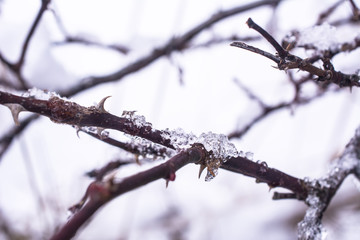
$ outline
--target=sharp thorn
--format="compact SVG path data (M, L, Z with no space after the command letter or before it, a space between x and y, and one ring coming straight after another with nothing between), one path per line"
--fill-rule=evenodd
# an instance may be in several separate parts
M102 132L106 129L104 128L99 127L95 128L97 129L97 134L100 138L102 140L105 138L102 134Z
M200 164L200 166L198 178L200 178L203 171L206 167L206 165L202 164Z
M104 107L105 101L112 96L107 96L105 97L98 103L97 108L99 110L104 113L108 113L107 112Z
M6 106L10 109L12 116L14 121L17 126L20 124L18 118L20 112L22 111L26 111L26 109L22 106L19 104L14 104L11 103L7 104L3 104Z

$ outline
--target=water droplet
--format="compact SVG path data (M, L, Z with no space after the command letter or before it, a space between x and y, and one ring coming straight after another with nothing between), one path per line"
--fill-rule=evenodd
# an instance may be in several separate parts
M245 153L242 151L239 152L239 157L243 157L241 158L245 157Z

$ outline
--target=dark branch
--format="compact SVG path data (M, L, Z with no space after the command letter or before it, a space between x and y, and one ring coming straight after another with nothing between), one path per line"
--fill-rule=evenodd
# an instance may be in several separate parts
M232 46L244 49L258 54L268 58L275 62L275 63L280 64L281 58L278 57L272 54L260 49L246 44L242 42L234 42L229 45Z
M335 69L321 69L313 65L308 61L301 58L297 56L290 54L285 50L281 46L273 37L249 18L248 22L247 22L249 26L259 32L266 40L270 42L277 51L279 55L279 59L275 56L260 49L245 44L241 42L235 42L230 45L235 46L261 55L266 57L272 60L278 64L278 68L281 70L298 69L309 73L318 76L318 81L324 81L333 83L341 87L348 87L352 88L353 86L360 87L360 76L356 74L345 74L339 71L335 71ZM328 59L323 59L326 61Z
M250 18L246 22L248 26L253 29L260 33L271 45L275 48L281 59L285 59L288 55L288 52L284 49L282 47L270 34L258 25Z
M114 180L110 180L107 182L93 182L88 188L84 198L85 203L80 204L76 206L78 209L65 225L50 239L53 240L63 240L70 239L75 236L80 227L89 220L96 211L105 204L115 198L121 195L159 179L170 179L174 180L175 173L177 170L190 163L195 163L205 161L206 153L202 147L198 146L194 146L185 151L181 152L166 162L158 166L123 179L119 183Z

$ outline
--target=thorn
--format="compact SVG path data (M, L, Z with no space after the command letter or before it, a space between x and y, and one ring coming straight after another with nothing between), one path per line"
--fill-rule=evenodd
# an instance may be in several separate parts
M198 178L200 179L201 175L203 171L206 167L206 165L202 164L200 164L200 166Z
M7 104L2 104L6 106L10 109L10 110L14 121L17 126L20 124L18 118L20 112L22 111L26 111L26 109L22 106L19 104L14 104L11 103Z
M95 128L97 129L97 134L100 138L102 140L106 138L106 136L101 133L105 130L105 128L99 127Z
M75 126L76 132L77 137L80 138L79 135L79 131L80 133L81 129L79 126Z
M168 177L166 179L166 189L168 187L169 181L175 181L176 176L175 172L170 172Z
M141 164L139 160L139 154L135 154L135 160L137 165L141 166Z
M107 96L105 97L98 103L97 108L100 112L104 113L108 113L104 108L105 101L112 96Z

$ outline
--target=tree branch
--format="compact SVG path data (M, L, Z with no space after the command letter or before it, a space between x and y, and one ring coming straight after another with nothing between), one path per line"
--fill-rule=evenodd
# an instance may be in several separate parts
M79 208L69 220L50 240L64 240L72 238L83 224L88 221L93 214L101 207L113 199L125 193L145 185L156 180L164 178L171 181L175 180L175 173L177 170L190 163L197 163L205 160L206 156L206 151L201 146L195 145L194 146L185 151L181 152L166 162L151 169L147 170L126 178L117 183L114 179L107 182L94 182L90 184L84 197L84 203L76 207Z
M255 8L268 5L273 7L283 0L263 0L261 1L255 2L237 7L224 11L219 12L182 35L169 40L165 45L157 49L155 49L147 55L133 62L116 72L105 76L91 77L84 79L79 84L66 89L57 91L61 96L69 97L78 93L96 86L100 84L120 80L130 74L138 71L146 67L158 59L169 54L174 51L181 51L185 49L189 42L201 32L218 22L235 15ZM35 29L44 11L44 4L50 2L50 0L43 0L41 9L34 23L32 29ZM12 131L17 134L24 130L28 124L24 124L24 127L17 130L19 131ZM0 59L5 63L10 63L0 55ZM32 35L35 30L28 32ZM31 39L29 36L27 41L28 43ZM3 148L4 152L7 148Z
M334 69L321 69L313 65L309 62L297 56L291 54L284 50L278 42L268 33L249 18L247 22L250 28L252 28L261 34L277 51L279 57L275 56L260 49L253 47L241 42L234 42L230 45L237 47L250 51L257 53L270 59L277 63L279 69L281 70L298 69L309 73L318 76L318 81L323 81L330 82L336 84L340 87L348 87L352 88L353 86L360 87L360 76L356 74L345 74L339 71L335 71ZM327 61L325 58L324 62Z

